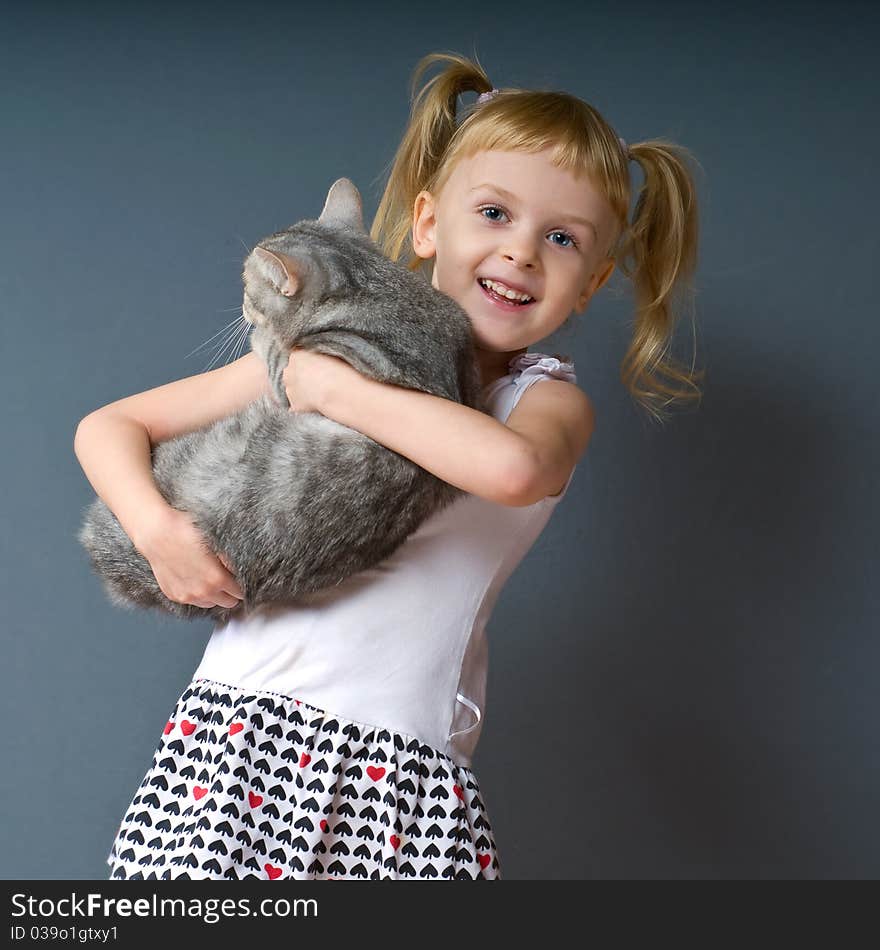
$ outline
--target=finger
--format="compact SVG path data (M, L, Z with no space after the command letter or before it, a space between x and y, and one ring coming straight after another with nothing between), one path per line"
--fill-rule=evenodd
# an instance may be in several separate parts
M193 605L205 609L211 609L217 607L234 607L238 605L237 601L221 592L219 592L209 600L205 599L194 599L188 602Z
M241 599L245 596L244 595L234 575L230 571L220 582L222 592Z

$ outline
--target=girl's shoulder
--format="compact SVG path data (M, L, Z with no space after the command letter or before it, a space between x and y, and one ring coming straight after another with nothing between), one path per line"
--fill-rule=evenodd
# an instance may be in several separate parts
M577 380L574 363L571 357L559 353L552 355L535 351L529 351L511 358L508 367L516 382L521 381L525 382L532 378L547 376L573 383Z
M548 458L556 458L559 462L541 472L539 481L530 491L528 505L549 499L555 503L565 494L577 462L585 451L594 427L594 413L591 400L577 385L573 360L560 354L552 355L540 352L526 352L510 360L513 395L505 424L535 446L537 451ZM541 380L552 380L569 384L561 386L533 385ZM567 447L573 455L566 452L563 447Z

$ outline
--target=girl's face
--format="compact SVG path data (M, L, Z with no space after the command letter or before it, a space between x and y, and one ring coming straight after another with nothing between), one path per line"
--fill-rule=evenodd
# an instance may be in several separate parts
M606 256L619 227L605 198L582 176L577 177L551 164L549 150L535 154L507 151L483 151L458 163L438 196L420 191L414 206L413 243L415 252L424 259L434 258L432 285L454 299L470 316L478 348L501 354L523 349L555 331L573 311L583 312L594 292L610 277L615 265ZM486 277L533 298L524 304L498 300L482 282Z

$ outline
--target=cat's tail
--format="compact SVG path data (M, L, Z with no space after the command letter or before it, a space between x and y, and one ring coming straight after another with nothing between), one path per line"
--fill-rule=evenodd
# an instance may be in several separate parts
M140 608L156 608L184 619L193 619L211 615L210 611L193 605L178 603L169 599L160 588L148 560L137 549L115 516L102 499L96 497L87 509L83 521L76 537L88 554L92 569L102 582L108 598L114 605L129 610Z

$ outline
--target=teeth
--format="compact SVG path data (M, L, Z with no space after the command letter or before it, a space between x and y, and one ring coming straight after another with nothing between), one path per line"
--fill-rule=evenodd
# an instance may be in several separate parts
M490 288L500 295L512 300L529 301L533 299L531 296L515 291L507 287L503 284L499 282L487 279L480 279L480 283L484 286Z

